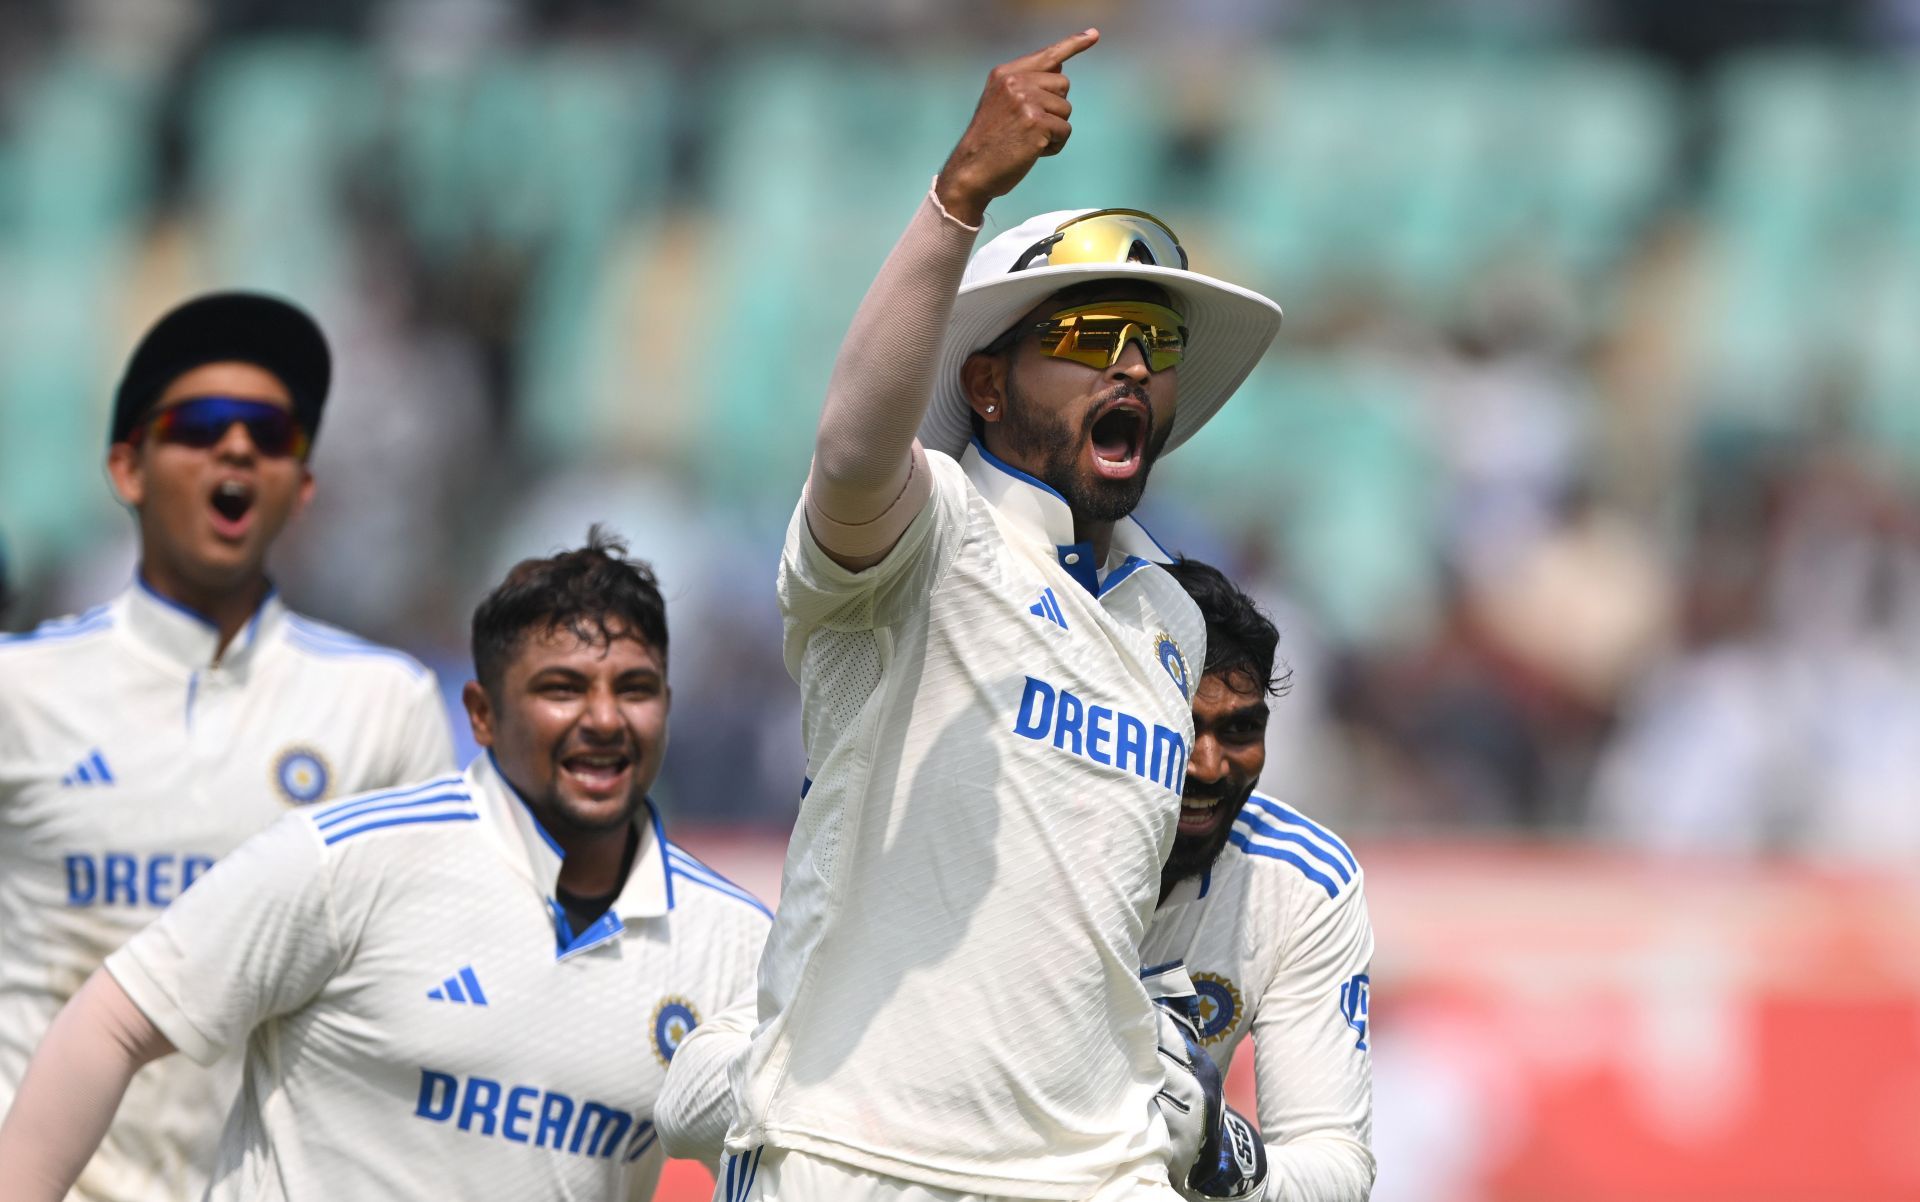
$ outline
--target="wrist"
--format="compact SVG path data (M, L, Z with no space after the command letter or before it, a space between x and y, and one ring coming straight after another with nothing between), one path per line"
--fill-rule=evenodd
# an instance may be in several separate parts
M968 185L953 172L943 170L935 179L933 189L934 197L946 214L962 224L977 229L983 222L987 204L991 198L979 189Z

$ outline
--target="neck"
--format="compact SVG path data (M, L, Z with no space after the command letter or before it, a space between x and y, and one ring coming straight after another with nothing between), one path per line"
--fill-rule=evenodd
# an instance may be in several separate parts
M558 883L559 887L580 897L596 897L615 892L624 884L622 869L625 865L627 848L635 830L634 824L630 822L610 831L587 833L559 833L543 819L543 823L565 852Z
M145 559L140 568L141 578L152 591L169 601L193 612L215 626L218 633L216 660L257 612L271 590L271 585L263 572L256 572L242 585L213 588L199 587L161 561Z
M1106 564L1110 548L1115 523L1111 521L1097 521L1084 518L1076 514L1074 520L1074 534L1076 541L1091 543L1096 567Z

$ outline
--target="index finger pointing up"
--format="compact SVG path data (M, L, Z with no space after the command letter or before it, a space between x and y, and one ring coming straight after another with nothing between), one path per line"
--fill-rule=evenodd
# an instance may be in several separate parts
M1064 62L1098 43L1100 36L1098 29L1091 28L1063 39L1018 61L1017 65L1024 68L1045 71L1057 70Z

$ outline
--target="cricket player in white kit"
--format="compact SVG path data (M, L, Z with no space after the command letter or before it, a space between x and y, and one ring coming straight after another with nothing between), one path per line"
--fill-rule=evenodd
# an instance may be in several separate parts
M801 684L808 776L760 981L760 1023L736 1081L737 1111L722 1199L1168 1198L1165 1126L1151 1118L1163 1075L1138 953L1177 818L1191 724L1188 696L1205 639L1195 606L1156 562L1167 557L1130 518L1156 453L1184 442L1226 401L1277 332L1279 309L1263 297L1190 271L1173 233L1151 216L1118 210L1049 213L996 238L967 261L986 206L1068 137L1065 61L1098 40L1093 30L995 69L972 121L857 313L834 371L805 495L791 525L779 575L788 667Z
M246 1086L224 1130L209 1199L641 1200L651 1196L663 1158L650 1121L653 1099L680 1040L701 1018L748 998L770 915L759 903L668 841L645 793L662 763L669 705L665 609L651 575L598 532L587 548L518 565L474 616L476 675L465 694L476 740L488 750L466 772L295 812L233 853L166 914L111 957L54 1024L0 1133L0 1194L33 1202L58 1198L103 1130L121 1089L144 1061L176 1048L199 1062L244 1045Z
M294 807L446 772L453 766L449 729L436 681L419 662L292 613L272 589L263 562L277 536L305 504L314 486L306 461L326 396L331 363L323 337L306 313L275 298L230 293L204 296L179 307L154 326L131 357L116 397L108 465L114 487L139 524L141 563L132 587L108 604L0 641L0 1117L4 1117L36 1045L55 1015L107 955L194 884L216 860ZM198 1196L238 1082L238 1060L207 1068L176 1060L142 1075L75 1191L77 1198L138 1202Z
M1161 899L1142 946L1148 964L1183 961L1200 999L1199 1040L1224 1072L1247 1034L1257 1042L1256 1081L1259 1125L1266 1144L1267 1176L1262 1202L1361 1202L1370 1194L1375 1167L1371 1149L1371 1071L1368 999L1373 938L1364 896L1364 875L1350 849L1335 834L1293 808L1255 791L1265 760L1265 736L1278 632L1247 597L1213 567L1186 559L1170 569L1199 605L1208 627L1207 661L1193 702L1194 732L1178 836L1162 876Z

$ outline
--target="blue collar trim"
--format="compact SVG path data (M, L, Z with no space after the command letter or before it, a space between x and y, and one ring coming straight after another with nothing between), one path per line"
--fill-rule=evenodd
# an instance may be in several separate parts
M977 436L971 439L972 444L980 453L984 461L1004 473L1030 485L1044 491L1057 499L1063 504L1068 504L1067 499L1051 486L1031 475L1006 463L988 450Z

